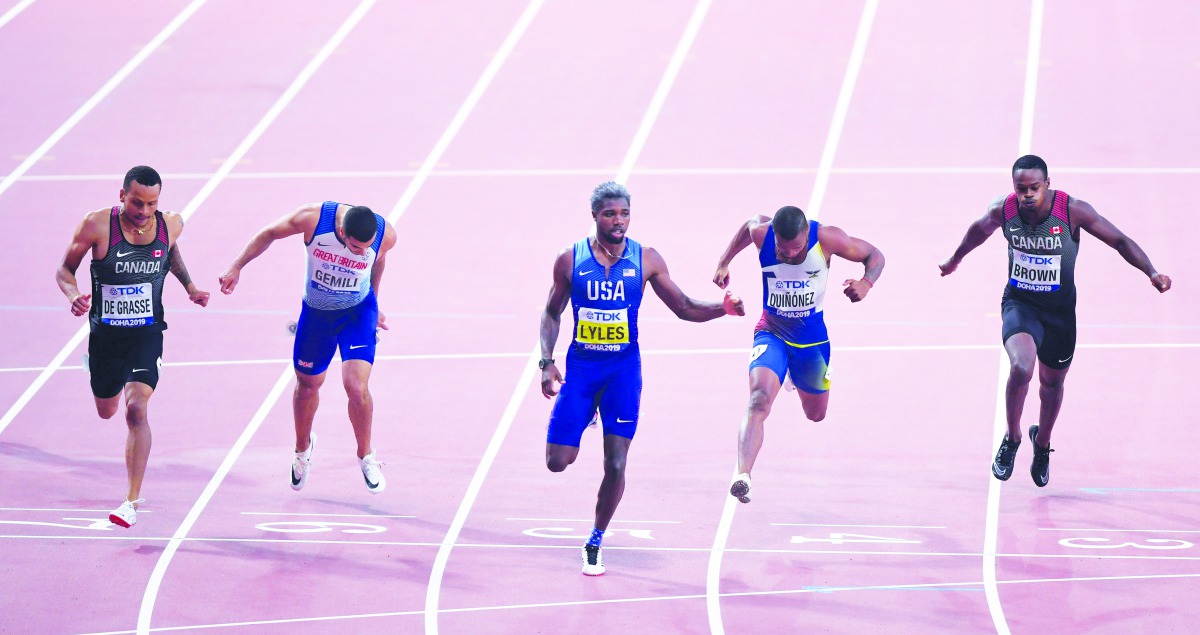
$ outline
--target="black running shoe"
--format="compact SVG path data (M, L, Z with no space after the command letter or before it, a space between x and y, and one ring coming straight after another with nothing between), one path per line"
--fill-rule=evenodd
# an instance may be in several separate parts
M992 466L992 472L995 477L1002 481L1008 480L1012 474L1016 453L1020 445L1020 441L1012 442L1006 434L1002 441L998 450Z
M1036 424L1029 428L1029 437L1033 446L1034 456L1031 466L1031 475L1035 484L1039 487L1044 487L1048 484L1049 478L1049 465L1050 453L1055 451L1049 447L1043 448L1036 443L1036 438L1039 428Z
M582 574L590 576L598 576L604 574L605 569L601 552L601 547L598 545L585 545L583 548L583 565Z

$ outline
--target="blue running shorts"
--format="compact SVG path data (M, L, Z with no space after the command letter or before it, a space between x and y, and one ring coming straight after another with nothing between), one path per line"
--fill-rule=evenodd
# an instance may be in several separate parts
M547 433L547 443L578 447L584 430L589 426L598 405L605 436L611 434L630 439L634 438L640 409L640 398L642 386L642 369L638 345L634 343L625 350L609 359L575 359L573 347L568 351L563 385L553 407Z
M375 337L379 311L375 294L370 292L361 303L345 309L333 310L314 309L302 303L302 308L297 324L293 355L293 364L297 372L309 375L317 375L326 371L333 357L335 349L339 349L341 360L346 361L354 359L363 360L373 364L376 350Z
M769 368L777 375L782 384L786 375L790 374L794 385L802 391L813 394L818 394L828 391L830 387L830 377L829 366L831 351L829 342L805 346L790 345L773 333L766 331L756 331L754 338L749 367L751 370L761 366Z

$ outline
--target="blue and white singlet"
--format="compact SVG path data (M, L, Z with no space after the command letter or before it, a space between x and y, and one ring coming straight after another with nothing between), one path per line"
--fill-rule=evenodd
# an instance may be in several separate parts
M769 331L791 346L807 347L829 341L823 317L823 306L828 278L829 266L818 239L819 224L815 221L809 221L807 258L800 264L789 264L779 261L776 252L776 242L774 228L769 226L759 254L763 285L763 314L754 331Z
M322 204L320 217L312 240L307 243L307 272L304 290L304 302L308 307L324 310L335 310L349 308L362 302L371 291L371 272L385 233L385 220L376 213L377 231L371 246L364 255L356 255L338 238L335 227L337 210L340 203L328 201Z

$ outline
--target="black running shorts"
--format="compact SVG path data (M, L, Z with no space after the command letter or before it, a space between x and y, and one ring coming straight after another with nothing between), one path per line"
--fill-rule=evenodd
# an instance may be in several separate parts
M127 382L139 382L155 388L158 382L163 348L163 334L161 330L146 331L140 329L127 333L92 333L89 338L88 351L91 389L95 397L105 399L119 395Z
M1002 300L1002 341L1006 341L1014 334L1023 332L1031 335L1036 343L1039 362L1050 368L1062 370L1070 366L1075 350L1077 333L1075 312L1073 307L1062 309L1043 309L1010 297Z

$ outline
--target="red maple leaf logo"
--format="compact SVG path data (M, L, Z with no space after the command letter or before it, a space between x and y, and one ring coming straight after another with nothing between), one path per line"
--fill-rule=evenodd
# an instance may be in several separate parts
M1061 232L1061 227L1057 226L1055 226L1051 228L1051 233L1054 234L1060 234Z

